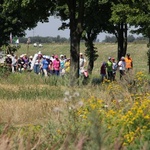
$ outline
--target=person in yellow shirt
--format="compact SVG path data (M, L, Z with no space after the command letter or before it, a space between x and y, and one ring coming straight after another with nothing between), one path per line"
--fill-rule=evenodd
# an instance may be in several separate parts
M133 68L133 62L132 58L131 58L129 53L128 52L126 59L125 57L126 69L128 71Z
M65 73L69 73L70 71L70 58L68 58L65 63Z

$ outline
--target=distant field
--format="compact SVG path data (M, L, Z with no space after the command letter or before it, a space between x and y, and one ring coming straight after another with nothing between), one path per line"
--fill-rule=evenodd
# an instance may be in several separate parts
M70 55L70 47L69 43L65 43L67 44L43 44L43 46L42 48L36 47L32 47L34 46L32 44L30 44L28 49L26 44L22 44L21 47L17 53L17 55L24 54L22 53L26 53L29 55L33 55L37 52L40 51L44 54L47 55L58 54L58 55L62 54L66 54L68 58ZM140 71L144 71L145 73L148 71L147 60L147 54L146 54L148 49L146 44L129 43L128 45L127 52L130 53L134 63L134 68L135 72ZM95 62L94 71L93 69L93 74L99 74L99 69L103 61L107 61L107 58L110 56L116 58L117 58L117 43L113 44L105 43L96 43L95 46L97 49L99 57L98 58ZM83 54L84 53L86 48L85 49L84 43L81 43L80 50Z

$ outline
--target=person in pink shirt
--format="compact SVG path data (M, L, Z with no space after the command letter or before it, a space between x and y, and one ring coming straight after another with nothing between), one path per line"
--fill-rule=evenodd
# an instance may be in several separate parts
M58 59L58 55L55 55L55 61L54 59L53 64L54 74L58 76L59 76L60 70L60 60Z

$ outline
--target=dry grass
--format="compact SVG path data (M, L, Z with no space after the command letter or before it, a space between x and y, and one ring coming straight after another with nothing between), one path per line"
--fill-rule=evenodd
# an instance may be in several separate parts
M29 84L24 85L20 86L22 85L17 86L19 85L14 85L7 83L9 84L0 84L0 89L3 90L10 90L16 92L20 90L21 88L24 89L30 89L28 88L32 89L35 89L36 86L34 85L27 85ZM49 88L49 86L48 85L38 84L38 88L39 90L45 88Z
M25 101L22 99L15 100L17 99L13 100L0 100L0 123L10 123L15 125L19 125L32 124L40 124L48 121L51 116L56 117L56 112L55 114L54 108L57 107L61 108L63 104L59 101L55 100L50 100L50 101L42 99L39 99L31 101Z

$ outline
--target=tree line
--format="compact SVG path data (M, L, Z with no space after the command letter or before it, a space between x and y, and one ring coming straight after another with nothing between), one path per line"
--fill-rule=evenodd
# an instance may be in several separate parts
M51 37L47 36L47 37L38 36L30 37L30 41L31 39L30 43L67 43L68 42L69 44L69 39L68 39L64 37L60 37L59 35L56 37ZM19 40L20 43L27 43L28 38L24 37L20 37Z
M137 37L135 37L132 35L128 35L127 40L128 43L137 42L142 42L140 43L144 42L142 43L148 42L148 38L146 37L141 36ZM110 43L117 43L117 38L114 36L105 36L105 39L101 42Z
M34 36L30 37L30 41L31 39L30 43L33 43L31 44L36 43L69 43L70 39L69 38L61 37L58 35L57 37L53 37L47 36L46 37L40 36ZM128 35L127 40L129 43L136 42L141 42L139 41L146 43L144 42L148 42L148 38L146 37L141 36L137 37L135 37L132 35ZM104 40L102 40L102 42L107 43L117 43L117 38L114 36L110 36L106 35ZM24 37L19 37L19 42L22 43L27 43L28 38ZM99 42L99 40L95 40L94 42ZM84 40L81 41L84 42Z
M69 27L70 31L70 52L71 64L70 71L74 73L70 78L70 85L78 84L79 70L79 63L80 43L81 39L85 41L86 50L85 53L88 58L88 70L91 74L95 63L94 62L98 57L96 48L94 42L99 34L102 32L106 32L112 34L116 37L118 46L118 54L117 58L119 59L126 54L127 50L128 40L128 31L131 26L138 27L134 30L131 30L132 33L141 33L145 37L149 38L149 44L150 42L150 1L148 0L113 0L47 0L43 0L42 3L38 0L32 0L6 1L2 0L0 3L0 41L0 45L4 44L8 44L9 36L11 32L14 36L20 37L25 35L25 30L35 28L38 22L48 22L48 16L54 16L59 17L62 22L62 24L59 29L64 30Z

